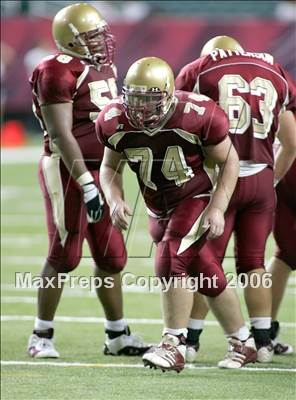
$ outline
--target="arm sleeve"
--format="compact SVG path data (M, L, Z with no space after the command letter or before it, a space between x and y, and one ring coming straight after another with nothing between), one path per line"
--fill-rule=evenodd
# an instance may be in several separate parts
M104 110L109 106L105 106L105 108L99 113L99 117L96 120L95 125L95 129L97 138L100 143L114 151L116 151L116 149L110 144L108 140L110 136L105 132L108 127L104 121Z
M72 102L75 94L76 88L76 78L72 70L68 68L59 68L49 67L41 70L38 77L37 86L37 93L39 105L43 105L60 103L67 102Z
M228 134L229 130L229 121L227 116L223 110L217 105L213 101L212 107L207 114L207 121L204 125L204 128L201 134L201 140L203 145L206 146L211 145L215 145L221 142L225 139Z
M201 71L202 63L203 58L198 59L192 63L188 64L182 68L177 77L175 81L175 89L180 90L192 92L196 84L199 75Z
M285 103L285 106L286 110L289 110L295 113L296 111L296 83L295 81L287 71L280 66L278 64L278 68L280 69L282 75L286 81L288 85L288 91Z

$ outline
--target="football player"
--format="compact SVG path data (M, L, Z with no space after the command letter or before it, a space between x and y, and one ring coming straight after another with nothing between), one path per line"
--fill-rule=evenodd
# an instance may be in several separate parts
M193 294L186 289L186 276L204 278L198 289L206 295L211 307L229 338L229 352L219 366L223 368L239 368L247 363L256 361L255 343L244 323L235 291L226 288L226 279L220 264L206 243L206 238L212 239L221 235L224 228L224 214L236 183L239 167L237 154L228 136L229 123L225 113L209 97L174 90L174 77L170 66L164 61L156 57L146 57L137 61L129 68L124 82L123 95L114 100L102 110L96 122L96 131L100 141L106 145L100 173L101 184L114 225L121 229L127 229L130 209L123 197L122 174L125 159L136 175L147 207L150 233L157 246L155 265L157 276L167 285L162 294L165 327L160 345L143 356L144 364L156 368L179 371L183 369L185 360L187 325ZM204 153L220 165L220 173L215 191L211 194L212 182L203 165Z
M97 289L97 294L103 306L106 318L105 325L106 338L104 354L140 355L149 347L131 333L123 317L120 273L126 262L126 252L122 235L110 222L108 207L104 202L100 193L99 170L104 148L97 145L94 122L103 106L116 96L116 69L113 63L115 42L108 25L97 10L86 3L77 3L64 8L57 13L52 24L53 36L60 53L43 59L35 69L30 80L33 96L33 105L44 132L44 152L39 165L39 177L45 203L49 244L48 256L42 273L45 282L48 277L55 287L40 288L38 292L38 316L35 321L34 330L28 342L28 355L37 358L51 357L56 358L60 356L53 344L53 320L63 288L58 285L58 274L73 271L81 261L83 240L87 239L94 262L94 275L106 283L107 276L113 278L113 288L103 285Z
M279 309L290 274L296 269L296 252L295 248L296 226L296 162L295 160L290 169L276 187L277 200L273 230L274 237L277 245L275 256L271 259L267 269L272 275L272 307L271 338L273 342L275 354L280 354L284 355L293 353L293 346L283 343L279 339L280 326L277 318ZM280 130L278 135L285 135L290 128L296 136L296 120L291 111L287 111L280 116ZM276 153L276 161L286 157L281 146Z
M240 161L240 170L238 183L225 216L225 227L224 234L209 244L222 262L232 231L235 235L235 252L237 274L243 273L247 282L244 293L252 328L258 351L258 362L271 362L273 354L273 349L270 336L271 318L271 290L265 280L264 255L266 241L271 231L275 204L274 184L286 173L294 159L296 144L293 129L280 137L286 156L273 172L274 162L272 145L279 125L279 113L285 109L296 109L296 90L295 83L282 67L276 63L271 55L264 53L256 53L246 52L236 40L227 36L218 36L207 42L201 51L201 57L183 68L176 79L176 88L206 95L213 99L227 113L230 123L229 131L232 142L238 153ZM193 362L199 345L199 338L208 309L202 298L197 293L189 324L187 360Z

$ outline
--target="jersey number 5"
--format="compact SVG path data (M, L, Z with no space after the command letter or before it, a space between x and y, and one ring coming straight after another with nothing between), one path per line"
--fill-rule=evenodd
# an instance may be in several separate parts
M229 131L233 134L243 134L249 127L252 123L254 137L258 139L264 139L267 137L274 117L273 112L278 96L276 90L271 81L258 77L254 78L250 83L246 82L240 75L234 75L224 75L220 80L218 84L219 88L219 105L228 115L230 123L230 127ZM249 93L253 96L258 97L259 107L259 111L263 122L259 122L257 118L251 117L251 106L243 97L233 93L234 89L239 93ZM259 99L262 95L264 99Z
M111 93L111 98L115 98L117 95L117 88L116 83L114 78L110 78L107 80L103 80L91 82L88 84L90 92L90 99L92 103L96 105L100 111L106 104L110 103L110 98L102 94L105 93ZM95 122L100 112L90 112L89 118L90 117L91 121Z

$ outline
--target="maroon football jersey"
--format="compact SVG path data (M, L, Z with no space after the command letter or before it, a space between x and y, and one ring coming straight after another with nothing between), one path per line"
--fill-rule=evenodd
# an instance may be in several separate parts
M272 144L279 125L278 116L283 109L296 110L296 85L292 78L276 63L271 55L264 53L257 53L226 51L216 49L210 54L194 61L183 68L176 79L176 89L191 91L209 96L227 113L230 123L230 136L239 155L240 160L250 160L256 163L265 163L272 166L274 162Z
M191 93L176 91L176 106L174 112L162 127L152 130L140 131L131 126L125 114L121 97L114 100L102 110L96 122L96 131L100 141L112 150L123 153L132 169L137 175L138 181L146 204L151 211L158 215L162 215L179 204L184 199L208 192L212 189L211 180L204 167L204 159L202 146L213 145L217 144L224 140L228 133L229 126L226 114L209 98Z
M83 155L86 160L101 160L103 153L103 146L98 146L95 131L95 127L94 123L100 110L113 98L117 96L116 77L116 71L114 66L102 66L98 68L79 58L72 57L64 54L57 54L43 59L35 69L30 79L33 97L33 109L44 131L45 143L45 154L51 154L50 146L50 142L42 116L40 108L43 105L69 102L73 103L73 127L72 132L79 144ZM97 163L87 162L89 168L97 166Z

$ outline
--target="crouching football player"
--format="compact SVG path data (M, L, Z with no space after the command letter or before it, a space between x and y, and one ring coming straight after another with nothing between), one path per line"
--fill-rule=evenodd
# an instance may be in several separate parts
M143 356L144 365L167 370L183 370L185 361L187 327L193 296L182 284L182 278L189 276L198 277L202 275L209 278L201 292L206 295L212 309L229 339L229 352L219 366L223 368L239 368L247 363L256 361L257 354L254 341L245 325L235 292L225 287L227 283L221 266L207 244L207 239L214 239L223 233L225 212L237 181L239 166L237 154L228 136L229 123L225 113L211 100L207 97L174 90L174 77L170 66L164 61L154 56L138 60L129 69L124 82L123 96L115 99L102 110L96 122L96 129L99 139L106 146L100 173L101 185L106 198L114 225L120 229L126 229L128 225L127 215L131 212L123 197L122 174L125 159L136 175L149 213L151 235L157 246L155 265L157 276L167 281L174 277L174 283L162 295L165 327L160 345ZM220 165L220 172L218 183L214 192L211 180L204 167L204 153ZM215 276L217 285L211 284Z

